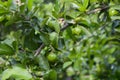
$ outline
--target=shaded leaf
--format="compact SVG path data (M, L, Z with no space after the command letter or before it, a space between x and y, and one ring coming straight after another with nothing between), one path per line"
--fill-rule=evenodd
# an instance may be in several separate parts
M49 45L50 43L49 38L49 34L45 33L46 32L41 32L40 35L41 33L40 38L45 45Z
M14 52L13 48L8 45L4 43L3 43L1 44L0 45L0 55L12 55L16 52Z
M47 60L44 56L40 54L40 56L39 54L36 58L36 62L37 61L41 69L45 70L49 70L50 68L49 64Z

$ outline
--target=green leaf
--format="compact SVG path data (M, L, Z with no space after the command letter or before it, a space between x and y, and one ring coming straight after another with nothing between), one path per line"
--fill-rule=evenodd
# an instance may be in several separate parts
M90 0L82 0L84 1L83 4L84 7L87 8L89 1Z
M22 79L26 80L30 80L32 77L32 75L25 69L17 66L13 66L12 69L6 69L2 74L2 80L5 80L11 78L9 77L13 77L13 78L21 80Z
M21 0L22 3L24 3L24 5L20 6L20 9L21 13L24 13L27 6L28 5L26 5L28 0ZM30 1L31 0L29 0L29 1Z
M49 34L45 33L46 32L41 32L40 35L41 33L40 38L45 45L49 45L49 42L50 44L48 37L49 39Z
M112 5L112 9L120 10L120 7L119 9L120 5L115 5L115 3L113 7Z
M75 42L76 39L74 35L72 33L72 28L68 28L66 29L67 37L68 37L74 40Z
M81 68L81 62L83 62L79 59L77 59L74 63L73 68L74 66L74 70L79 71ZM80 58L80 57L79 56L79 58Z
M85 9L82 4L82 3L75 2L73 3L77 6L79 6L79 11L82 11L82 13Z
M64 69L71 65L73 63L70 61L66 62L63 64L63 69Z
M83 12L87 10L86 9L89 3L89 0L84 0L75 2L74 3L79 6L79 10Z
M4 66L6 62L1 56L0 58L0 67L4 67Z
M111 19L114 20L118 19L119 21L120 17L120 16L111 16Z
M49 70L50 68L49 64L47 60L44 56L40 54L40 56L39 54L36 58L36 60L39 65L41 69L45 70Z
M0 16L0 21L1 23L4 19L4 16Z
M37 39L39 39L39 36L35 35L35 31L33 30L30 31L28 34L26 33L26 35L24 36L24 43L23 44L24 45L24 48L27 48L31 50L34 50L38 48L39 45L38 42L36 41ZM36 40L35 40L36 39Z
M13 16L9 19L11 20L8 20L5 24L5 26L7 26L11 25L17 21L18 20L19 20L17 15L15 16Z
M92 36L92 35L89 30L82 26L80 26L82 31L86 34L88 35L86 36Z
M58 21L52 21L51 18L49 18L46 24L51 28L54 29L58 34L60 31L60 27Z
M49 34L49 36L51 43L54 47L57 47L58 45L58 34L55 32L53 32Z
M0 45L0 55L12 55L16 52L14 52L13 48L8 45L4 43L3 43L1 44Z
M60 1L56 0L55 6L54 7L54 11L55 9L56 13L59 13L60 10L59 6L60 8L59 3L59 2Z
M58 22L56 21L54 21L53 26L56 32L59 33L60 31L60 27Z
M63 49L65 44L64 41L65 43L64 38L59 38L58 43L58 47L59 49Z
M27 5L30 12L32 10L33 2L35 0L28 0L28 5Z
M9 38L5 39L4 41L1 41L1 43L4 43L10 46L11 47L12 47L12 43L16 40L12 39L7 39ZM12 36L12 38L13 38L13 37Z

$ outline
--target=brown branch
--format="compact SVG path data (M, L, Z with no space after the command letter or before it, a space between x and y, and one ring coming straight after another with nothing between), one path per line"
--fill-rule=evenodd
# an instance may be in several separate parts
M98 8L87 12L85 13L90 14L103 10L101 8Z
M104 10L109 8L109 6L105 6L105 7L98 8L90 11L87 11L86 14L91 14L99 11ZM60 31L64 31L66 29L70 26L70 24L72 25L76 23L76 22L73 21L73 23L69 23L66 22L65 21L63 26L60 30Z
M107 6L99 8L89 11L85 12L88 14L91 14L99 11L104 10L109 8L109 6Z
M40 54L41 51L44 47L45 46L43 42L38 49L36 51L34 57L35 57Z
M60 30L60 31L64 31L68 26L69 28L69 24L67 22Z
M64 23L61 29L59 30L62 31L63 31L70 26L75 24L77 23L73 20L69 21L65 21L62 23Z

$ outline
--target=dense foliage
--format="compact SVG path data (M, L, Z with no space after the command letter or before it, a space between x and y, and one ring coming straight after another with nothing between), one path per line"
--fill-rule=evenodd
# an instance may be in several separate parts
M120 22L120 0L0 0L0 80L120 80Z

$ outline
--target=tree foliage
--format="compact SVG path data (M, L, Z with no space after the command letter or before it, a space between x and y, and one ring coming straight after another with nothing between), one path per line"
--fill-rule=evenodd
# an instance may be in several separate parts
M120 0L0 0L0 80L40 80L120 80L120 63L119 65L120 59L120 30Z

